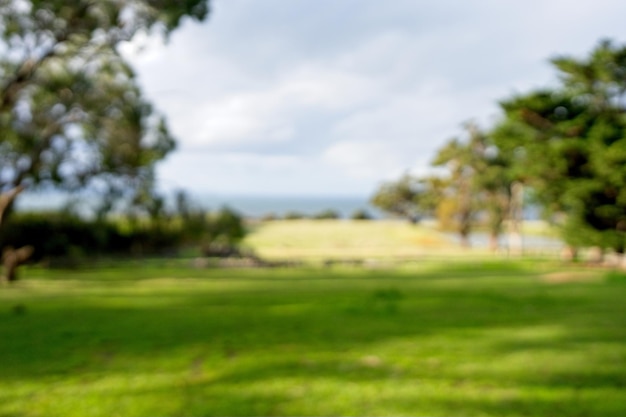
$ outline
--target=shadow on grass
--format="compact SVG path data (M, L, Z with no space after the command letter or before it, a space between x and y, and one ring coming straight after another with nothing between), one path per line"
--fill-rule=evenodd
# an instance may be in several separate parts
M153 375L162 372L178 375L174 381L157 388L121 387L130 396L176 396L180 402L171 414L199 415L336 414L415 414L417 409L434 415L489 415L624 415L626 404L617 405L617 393L626 387L626 309L622 283L617 277L605 284L548 286L529 279L528 268L523 265L500 271L494 266L488 273L503 277L498 283L455 282L479 273L474 270L437 270L426 273L406 272L297 272L272 271L236 272L195 280L165 282L153 287L149 283L121 284L92 293L93 284L43 295L30 290L4 298L7 307L0 312L0 381L7 383L55 383L62 380L85 381L104 375ZM341 392L349 384L363 386L374 398L350 398L352 409L332 402L326 407L308 404L302 397L310 396L315 403L328 400L324 387ZM22 394L3 393L5 400L23 398ZM18 304L25 308L19 315L13 307ZM605 397L595 398L594 392L603 392ZM398 388L385 391L386 384ZM301 385L301 391L289 389Z

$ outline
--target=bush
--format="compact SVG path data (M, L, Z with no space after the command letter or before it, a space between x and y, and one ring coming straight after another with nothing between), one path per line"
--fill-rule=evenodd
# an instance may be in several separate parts
M373 218L370 214L370 213L363 209L359 209L355 211L354 211L351 216L350 218L353 220L372 220Z
M272 211L261 216L260 219L263 222L274 221L278 219L278 216L274 213Z
M201 246L203 252L217 256L230 256L239 253L238 247L246 232L243 218L231 209L224 208L215 213L208 213L200 209L187 207L178 213L167 213L162 216L143 217L129 216L113 220L102 217L98 219L86 219L69 211L29 213L13 213L2 225L0 232L0 249L10 246L17 248L28 245L34 246L31 261L40 261L44 259L51 265L67 266L77 265L81 259L97 256L176 254L181 248L192 246Z
M331 209L327 209L327 210L322 211L313 216L314 219L322 220L329 219L327 220L334 219L338 219L342 216L336 211Z
M68 212L47 212L43 213L15 213L4 222L0 235L0 248L9 246L16 247L31 245L34 249L31 261L49 260L52 265L77 265L81 259L99 256L140 255L159 254L176 250L182 241L180 228L160 222L145 222L126 219L122 228L122 221L100 220L90 220Z
M288 211L290 212L286 212L284 216L283 215L284 220L298 220L306 218L307 217L303 214L295 211Z
M34 249L32 260L40 260L45 257L70 257L75 258L79 255L94 255L128 250L130 243L127 237L122 235L115 225L106 222L90 221L83 219L77 215L66 212L49 212L45 213L17 213L10 217L3 223L0 235L0 247L12 246L17 247L32 245Z
M243 219L240 215L231 209L225 207L213 215L209 216L204 235L202 247L202 253L206 256L226 257L239 256L239 244L246 234L246 231Z

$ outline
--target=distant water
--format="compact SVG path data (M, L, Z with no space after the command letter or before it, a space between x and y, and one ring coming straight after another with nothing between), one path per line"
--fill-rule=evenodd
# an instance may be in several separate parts
M369 204L367 197L335 196L326 197L264 196L191 194L190 194L192 201L207 210L215 210L224 207L228 207L247 217L257 218L272 214L280 218L288 213L297 213L307 216L312 216L326 210L334 210L343 218L349 218L356 210L364 210L375 218L380 218L384 215ZM70 195L54 192L47 193L23 194L17 201L17 209L22 210L49 210L62 208L70 199ZM87 213L92 205L83 198L75 207L81 212Z
M364 210L373 217L377 218L382 217L382 213L370 205L366 197L311 197L273 196L225 196L204 195L195 196L195 200L205 208L210 209L217 209L226 206L235 210L245 216L257 218L271 214L280 217L288 213L297 213L307 216L312 216L326 210L334 210L343 218L349 218L356 210Z
M522 246L527 249L529 248L533 249L558 250L562 249L564 245L563 241L557 238L536 235L524 234L522 236ZM470 233L469 242L471 247L480 248L487 248L489 245L490 236L486 233L480 232ZM500 236L499 243L499 247L507 249L509 246L508 236L504 234ZM445 234L458 244L460 244L461 240L457 233L447 233Z
M340 196L281 196L190 194L191 200L206 210L214 210L224 207L233 209L246 217L257 218L272 214L278 217L282 217L288 213L297 213L307 216L313 216L325 210L334 210L343 218L350 218L355 211L364 210L374 218L384 218L386 215L368 203L368 197ZM17 201L17 208L21 210L45 210L58 209L64 206L70 199L69 195L57 192L23 194ZM524 208L524 219L533 220L539 218L539 208L535 206L529 206ZM86 214L93 205L89 203L89 197L83 197L80 203L73 207ZM484 242L477 241L478 246Z

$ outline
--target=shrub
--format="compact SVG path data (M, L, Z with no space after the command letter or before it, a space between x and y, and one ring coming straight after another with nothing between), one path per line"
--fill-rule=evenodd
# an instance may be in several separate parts
M278 219L278 217L275 213L271 212L265 214L260 217L260 220L264 222L270 221L274 221Z
M353 212L350 218L353 220L370 220L374 218L370 215L370 213L363 209L357 209L357 210Z
M243 218L237 213L229 208L225 207L213 215L209 216L203 239L202 251L205 256L227 257L232 256L238 256L240 253L238 248L241 241L246 236L246 231Z
M217 256L231 256L239 253L239 245L246 233L244 220L239 214L228 208L224 208L212 214L200 209L187 207L186 210L176 213L167 213L162 216L139 217L130 215L112 220L102 217L95 219L87 219L69 211L28 213L14 213L2 225L0 232L0 249L10 246L16 248L28 245L33 246L32 261L46 260L50 265L71 266L79 264L85 258L104 255L133 255L174 254L184 247L201 246L203 252Z
M126 237L121 234L115 225L105 222L85 220L77 215L63 211L61 212L29 213L15 213L2 226L2 231L0 235L0 247L12 246L17 247L31 245L34 249L32 260L39 260L45 257L70 257L75 258L77 254L92 255L122 251L128 248L130 243Z
M322 220L327 219L338 219L342 216L336 211L331 209L327 209L327 210L322 211L313 216L314 219Z
M295 211L289 211L285 213L283 217L286 220L298 220L306 218L307 217L303 214L299 212Z

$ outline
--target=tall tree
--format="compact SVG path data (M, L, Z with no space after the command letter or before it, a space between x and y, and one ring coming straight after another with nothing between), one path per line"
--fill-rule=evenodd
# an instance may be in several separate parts
M133 40L138 33L160 32L165 36L178 26L185 15L202 21L208 14L207 0L41 0L0 0L0 147L0 193L7 209L23 187L52 186L74 189L96 184L112 189L131 187L151 178L153 164L173 149L174 143L164 120L142 96L133 71L121 55L119 48L122 43Z
M626 48L603 40L586 58L558 57L551 61L559 73L560 84L552 89L535 91L514 97L501 103L507 117L506 126L509 131L508 146L517 148L519 158L526 167L526 176L550 215L561 215L565 241L573 245L593 245L611 249L623 254L626 246Z
M433 210L433 197L428 182L412 176L407 173L397 180L384 183L378 188L370 200L372 205L392 215L409 220L412 223L417 223L425 216L431 214Z
M485 212L490 233L490 245L492 249L496 249L498 244L498 237L502 231L502 225L508 214L510 199L510 181L507 172L508 161L505 155L494 144L490 134L481 130L476 124L471 122L464 125L466 139L454 138L441 148L433 161L433 165L447 167L448 175L444 177L445 183L443 197L440 201L440 214L452 218L454 225L460 236L463 245L469 246L469 236L479 214Z
M0 192L23 184L29 186L49 184L72 188L83 186L97 178L112 180L116 177L126 179L148 174L153 163L173 148L173 141L162 118L141 95L132 70L119 53L121 43L132 40L137 33L159 30L166 34L178 26L182 17L187 15L199 19L205 18L208 10L206 0L188 0L183 2L175 0L76 0L70 3L58 0L0 0L0 46L4 51L0 60Z

